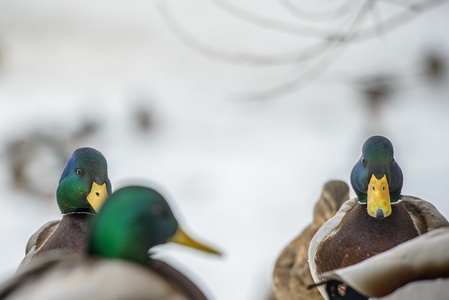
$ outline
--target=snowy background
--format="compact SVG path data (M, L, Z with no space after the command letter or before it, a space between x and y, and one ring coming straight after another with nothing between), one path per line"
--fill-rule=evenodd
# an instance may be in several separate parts
M99 150L107 157L113 190L132 182L160 186L174 207L181 223L194 236L222 250L225 255L220 258L172 245L160 246L157 255L184 271L203 288L211 299L265 299L269 294L272 264L285 244L311 222L313 206L328 179L342 179L349 183L349 173L360 155L362 143L372 134L384 134L394 143L396 159L404 172L403 192L431 201L448 218L449 204L444 193L449 177L449 81L446 68L449 60L449 5L444 1L431 1L437 6L418 12L405 7L406 1L370 1L376 5L367 11L365 1L298 1L309 13L299 18L293 1L228 1L222 0L110 1L2 0L0 6L0 175L2 216L0 220L0 280L12 275L24 255L25 245L30 235L48 220L60 218L54 195L60 175L67 159L78 146L90 146ZM370 28L375 22L386 25L377 27L377 34L346 45L325 48L324 55L302 62L295 62L295 56L322 51L327 31L353 33L360 28ZM386 19L406 14L399 27L389 30ZM318 22L321 17L330 21L341 4L344 17L334 21ZM270 60L285 63L271 66Z

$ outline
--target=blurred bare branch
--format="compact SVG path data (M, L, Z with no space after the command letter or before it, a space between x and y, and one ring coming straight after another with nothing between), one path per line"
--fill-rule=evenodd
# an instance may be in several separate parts
M379 2L390 5L391 6L395 6L407 9L410 9L409 4L410 6L410 1L408 0L376 0L376 2Z
M303 49L290 51L287 53L267 55L262 55L250 53L237 53L227 52L205 44L183 29L171 12L166 1L156 1L156 6L167 26L181 42L193 50L208 58L232 64L259 66L294 64L315 58L327 51L330 46L334 45L336 40L340 44L362 39L363 35L367 38L375 36L380 32L386 33L384 28L391 30L403 23L411 20L410 11L425 11L435 5L449 0L434 0L426 1L429 5L421 4L415 4L407 6L407 11L384 21L383 23L380 21L371 28L360 30L356 30L349 36L345 33L337 32L324 35L321 30L306 28L295 27L291 24L280 23L257 15L251 15L251 13L247 12L226 3L226 1L212 0L215 4L234 13L243 18L248 17L247 21L251 22L258 19L257 24L262 24L270 29L286 30L286 32L296 32L296 34L305 33L307 36L320 37L323 41L309 45ZM372 2L372 0L366 0Z
M322 30L313 26L306 26L277 20L269 18L241 8L238 6L233 4L229 1L223 0L209 0L223 10L236 17L239 19L249 23L269 30L273 30L281 32L281 33L290 34L297 36L315 38L322 39Z
M248 65L256 67L262 67L274 65L289 65L295 68L299 68L299 64L309 63L308 67L301 65L301 74L274 87L248 94L250 99L271 99L296 90L316 79L330 68L331 66L350 44L375 37L384 36L390 32L412 21L423 13L448 2L449 0L427 0L410 2L397 0L366 0L362 2L347 0L341 1L339 5L326 11L308 12L302 9L290 0L277 0L281 5L303 21L324 21L333 22L339 20L345 23L351 22L350 26L332 23L331 30L324 30L320 27L302 25L298 23L277 20L243 8L227 0L209 0L216 6L238 19L267 30L271 30L292 35L305 40L307 44L301 49L295 49L285 53L270 54L238 53L217 48L206 44L185 29L178 21L171 11L166 1L156 1L157 8L167 26L183 44L205 57L222 62L239 65ZM398 12L385 16L381 15L381 5L395 6ZM366 21L370 16L373 21L368 25ZM318 41L308 41L308 38L318 39Z
M346 40L342 40L342 36L346 36L346 32L340 30L333 32L324 32L320 29L309 26L301 26L297 24L288 23L268 18L240 8L225 0L209 0L224 10L240 19L255 25L272 30L275 30L304 37L317 38L321 40L338 40L346 42L352 42L359 41L375 37L380 25L391 31L406 24L418 16L418 14L427 11L447 2L449 0L428 0L401 6L403 8L402 12L398 13L387 19L381 24L376 24L369 28L357 30L349 37L347 35ZM352 5L352 12L359 11L360 7L356 5ZM365 0L365 2L369 2L373 4L379 2L376 0ZM347 13L346 17L350 17L350 13Z
M336 7L326 11L315 11L313 12L304 10L290 0L277 0L289 12L294 16L302 20L313 22L323 22L334 21L346 17L351 11L354 5L353 1L349 0L344 1L340 6Z
M330 42L320 42L311 45L305 49L299 50L293 50L287 53L272 55L262 55L243 53L232 53L223 51L205 44L200 41L183 29L179 24L170 11L165 1L157 1L156 3L159 11L163 17L163 19L167 26L183 44L204 56L219 61L240 65L264 66L271 65L280 65L291 64L309 60L316 57L325 52L330 44Z
M379 31L383 27L386 32L390 32L403 26L407 24L413 20L417 17L422 13L426 12L448 2L448 0L429 0L418 3L411 4L403 7L403 11L391 17L386 19L382 22L378 23L371 27L366 29L362 29L354 33L352 37L345 41L348 42L359 41L371 38L376 36ZM366 1L370 1L374 2L374 0L364 0Z
M341 41L337 40L333 47L317 62L308 70L302 73L299 77L273 88L258 92L253 93L248 97L253 100L268 100L284 94L298 89L306 84L316 79L329 68L332 64L343 52L343 48L338 46ZM354 30L364 19L367 13L371 10L372 2L367 1L360 9L349 28L346 34L341 37L342 41L351 36Z

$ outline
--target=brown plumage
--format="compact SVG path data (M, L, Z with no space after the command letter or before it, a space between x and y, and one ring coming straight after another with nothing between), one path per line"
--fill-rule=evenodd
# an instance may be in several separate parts
M61 254L78 253L85 253L87 248L87 243L86 239L88 228L88 218L92 215L87 213L73 213L64 215L61 220L50 221L45 224L32 235L29 240L26 247L26 253L25 257L22 261L17 270L19 273L38 257L44 253L51 251L54 253L57 252Z
M366 204L357 203L343 218L336 230L335 235L323 241L315 254L315 263L317 266L316 272L320 274L330 270L352 265L364 260L370 257L390 249L395 246L419 235L414 226L411 218L402 202L392 206L394 217L379 220L369 216L366 212Z
M190 299L200 300L207 299L201 290L186 276L168 264L162 261L158 260L152 260L149 265L150 269L162 277L166 279L167 282L174 286L174 289L185 295Z
M386 297L384 299L448 299L449 291L449 250L449 228L445 227L424 234L392 249L360 263L346 268L335 270L322 274L323 281L334 280L348 285L362 295L369 297Z
M419 235L441 227L449 226L448 222L431 203L415 197L403 195L398 203L392 205L393 212L390 216L381 220L370 217L366 212L366 205L359 203L357 197L347 201L340 209L337 214L322 226L311 241L309 249L309 265L313 277L316 283L320 275L324 272L353 265L394 247Z
M291 299L318 299L322 297L316 287L308 290L307 286L314 283L308 266L308 250L311 239L320 227L337 212L340 207L349 197L349 188L347 184L342 181L330 181L325 184L321 195L314 207L313 222L308 226L291 242L287 246L279 256L274 266L273 273L273 280L272 285L275 296L278 300Z

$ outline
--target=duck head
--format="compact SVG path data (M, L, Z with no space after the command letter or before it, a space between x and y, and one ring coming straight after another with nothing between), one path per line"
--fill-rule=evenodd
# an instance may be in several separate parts
M107 163L105 157L98 151L92 148L84 147L76 150L69 159L62 173L57 190L57 202L60 209L63 214L78 212L97 212L111 192L111 185L107 171Z
M145 264L149 261L148 251L151 247L169 242L173 242L218 255L219 252L196 241L187 235L179 225L168 204L161 194L152 189L139 186L129 186L118 190L110 196L98 214L93 219L90 230L89 239L89 254L105 258L119 258L138 263Z
M351 173L351 184L358 197L360 203L367 203L367 211L369 215L380 220L391 215L391 203L397 202L400 198L403 181L403 176L400 168L394 157L393 145L388 139L382 136L372 136L364 144L362 150L362 155L354 167Z

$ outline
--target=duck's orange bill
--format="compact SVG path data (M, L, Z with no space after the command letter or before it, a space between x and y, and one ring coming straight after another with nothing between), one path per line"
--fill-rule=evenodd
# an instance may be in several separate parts
M381 179L377 179L373 174L368 186L367 197L367 211L369 215L373 217L378 219L382 219L390 215L392 211L390 201L389 188L387 180L385 174Z
M87 197L87 200L92 207L97 213L101 207L108 196L106 183L100 186L95 182L93 182L90 193Z
M222 254L218 251L208 246L202 244L194 240L189 236L178 226L178 228L175 234L171 240L168 241L194 248L199 250L218 255Z

